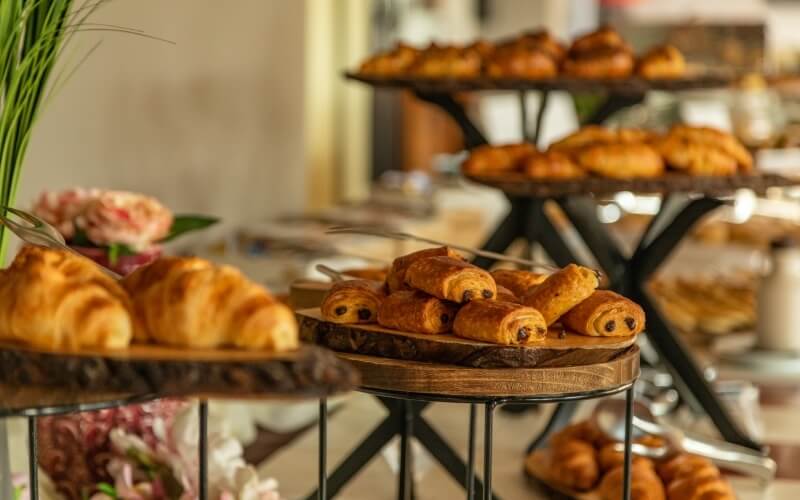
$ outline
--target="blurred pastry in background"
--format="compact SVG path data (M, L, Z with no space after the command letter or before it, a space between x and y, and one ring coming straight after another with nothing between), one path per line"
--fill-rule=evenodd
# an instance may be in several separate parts
M683 77L686 72L686 62L682 53L675 47L671 45L662 45L651 49L644 55L640 59L637 64L637 74L648 79L674 79Z

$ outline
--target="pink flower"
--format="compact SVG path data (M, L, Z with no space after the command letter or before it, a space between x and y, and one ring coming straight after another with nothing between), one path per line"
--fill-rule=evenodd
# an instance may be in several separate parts
M85 190L81 188L74 188L59 192L43 191L33 206L33 213L52 225L68 240L74 236L75 232L74 219L85 210L87 202L98 196L99 191L95 189Z
M105 191L87 203L83 211L76 218L76 225L84 230L89 239L94 243L101 246L117 243L125 244L138 251L142 251L167 236L173 221L172 213L154 198L134 193L118 191Z

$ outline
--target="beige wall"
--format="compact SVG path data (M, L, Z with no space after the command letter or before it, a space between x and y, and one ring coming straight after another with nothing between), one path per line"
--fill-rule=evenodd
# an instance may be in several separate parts
M176 210L214 213L234 222L306 206L304 139L304 32L305 4L301 1L267 0L113 0L95 14L93 21L130 26L177 42L175 46L124 34L102 33L103 44L52 101L35 130L17 203L25 205L42 189L76 185L110 187L142 191L158 196ZM77 57L99 39L97 32L76 37Z

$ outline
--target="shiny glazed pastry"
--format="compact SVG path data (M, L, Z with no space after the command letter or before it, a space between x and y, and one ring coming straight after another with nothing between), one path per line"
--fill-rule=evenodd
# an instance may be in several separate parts
M619 139L617 135L613 130L597 125L589 125L582 127L576 131L551 144L548 151L560 151L570 153L575 152L587 146L599 143L606 143L615 142Z
M626 336L635 335L641 332L645 325L645 315L643 309L636 303L614 292L606 290L597 290L589 297L573 308L561 318L562 325L579 334L590 336Z
M498 48L486 62L486 72L490 78L513 78L531 80L539 80L553 78L558 74L558 67L556 61L545 52L534 47L528 47L518 44Z
M637 73L644 78L649 79L674 79L683 77L686 72L686 62L681 52L675 47L671 45L662 45L654 48L647 52L639 61L637 65Z
M461 303L482 299L493 299L496 295L496 285L491 275L485 270L459 259L445 256L438 256L418 260L406 269L405 278L406 284L415 289L421 290L441 299Z
M549 152L538 154L534 154L526 158L522 164L522 170L524 174L533 179L545 179L562 180L577 179L587 176L585 170L575 163L569 155L558 151L547 151Z
M608 26L604 26L592 32L587 33L575 39L568 50L572 54L579 54L596 50L600 48L618 48L630 51L630 48L619 33L614 29Z
M463 259L457 252L447 247L437 247L425 249L396 258L393 262L386 279L386 284L389 292L393 292L399 290L410 289L405 283L405 273L409 266L418 260L435 256L446 256L459 259Z
M591 172L607 178L619 179L650 178L662 175L664 171L664 163L662 158L654 148L646 144L640 143L627 144L617 143L615 144L600 144L588 147L578 154L578 163Z
M554 481L568 488L580 491L590 490L598 481L600 473L595 450L591 443L578 439L560 440L551 447L550 475Z
M141 335L133 314L133 305L122 287L90 261L63 251L25 245L7 270L0 270L0 338L17 341L36 348L51 350L108 349L119 349L127 347L134 336Z
M480 146L471 151L470 155L461 166L464 173L472 175L481 175L501 173L517 170L522 160L529 155L533 154L537 151L533 145L526 143L492 146L494 145L486 145Z
M255 350L288 351L298 347L298 329L293 312L285 305L279 302L262 287L245 278L237 269L227 266L217 266L201 258L164 257L147 266L138 269L123 280L123 285L132 297L136 314L144 323L147 337L159 343L179 347L203 348L232 347Z
M656 473L652 465L645 462L634 462L631 469L631 479L630 496L631 500L663 500L667 498L662 482ZM623 489L624 469L623 465L618 465L604 475L598 487L597 492L602 500L617 500L623 498Z
M463 306L457 313L453 329L455 335L473 340L503 345L511 345L530 344L545 339L547 332L547 326L541 314L532 308L508 302L485 300L471 302Z
M566 49L563 44L556 39L548 30L541 30L533 32L524 33L511 43L530 48L534 48L544 52L557 63L560 63L564 58L566 54Z
M682 170L694 176L722 176L733 175L738 169L737 162L734 157L727 154L722 150L713 145L696 142L678 136L670 136L658 142L657 146L666 161L673 169Z
M497 288L497 294L495 300L499 301L515 303L519 304L519 299L517 295L516 295L508 289L498 284L496 288Z
M573 264L570 264L562 269L548 276L546 280L522 297L522 303L540 311L545 319L548 326L554 323L567 312L591 296L599 284L596 272L591 269Z
M321 312L325 320L335 323L347 324L366 323L373 323L377 321L377 311L385 296L385 288L383 283L369 280L348 280L335 283L321 304Z
M482 59L481 54L477 47L437 46L433 45L421 52L408 70L411 75L423 78L474 78L480 76L482 65Z
M670 131L668 136L684 138L690 141L718 148L735 159L740 169L746 172L752 170L753 166L753 160L752 156L745 146L743 145L732 135L710 127L702 127L683 125L676 125Z
M524 270L512 269L496 269L490 273L498 286L503 286L509 290L517 297L521 297L528 293L533 288L543 282L547 277L547 275Z
M576 55L571 55L563 62L563 70L566 75L587 79L623 79L628 77L632 74L634 67L634 58L630 51L622 48L604 47Z
M458 307L455 303L446 302L419 291L404 290L391 293L382 302L378 310L378 323L384 327L400 331L433 334L445 333L451 331Z
M399 76L405 73L414 62L418 56L420 51L410 46L400 43L392 50L373 56L363 63L359 69L359 73L366 76L385 77Z

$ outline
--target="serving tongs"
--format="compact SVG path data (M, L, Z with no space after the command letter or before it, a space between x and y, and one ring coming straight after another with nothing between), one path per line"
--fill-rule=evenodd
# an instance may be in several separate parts
M2 206L0 209L0 224L2 224L24 241L31 244L48 248L63 250L90 261L97 266L105 273L109 276L117 280L122 279L122 276L98 264L92 260L68 246L63 237L54 227L42 219L26 211L14 208ZM3 215L1 211L13 214L20 219L22 223L14 221L6 215Z
M631 450L634 454L658 460L683 452L706 457L724 468L736 471L760 479L765 483L773 480L778 466L775 461L752 449L722 441L702 438L685 432L677 428L656 422L648 407L642 403L636 401L632 418L633 428L642 433L660 437L665 443L661 446L652 446L639 443L632 443ZM606 399L597 404L593 418L599 429L611 438L620 441L624 440L625 401L617 399ZM622 452L624 448L623 443L617 443L614 450Z
M353 234L373 236L403 241L415 241L440 246L446 246L467 253L500 261L508 262L526 266L533 269L539 269L551 272L559 270L560 268L550 265L489 251L459 245L419 236L404 232L392 231L377 227L367 227L335 226L327 229L326 234Z

